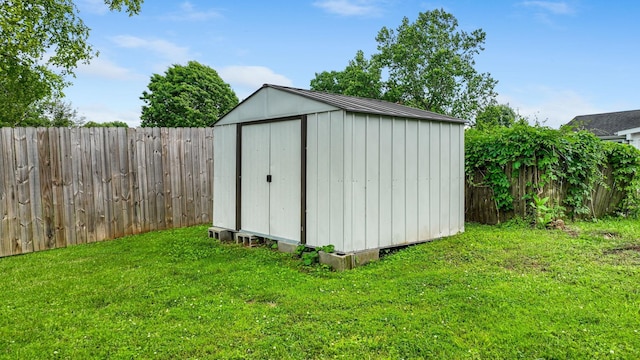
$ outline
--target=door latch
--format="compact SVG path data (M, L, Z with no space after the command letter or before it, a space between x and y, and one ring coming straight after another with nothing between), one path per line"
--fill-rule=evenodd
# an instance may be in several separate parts
M272 175L267 175L266 177L266 181L270 183L271 181L272 183Z

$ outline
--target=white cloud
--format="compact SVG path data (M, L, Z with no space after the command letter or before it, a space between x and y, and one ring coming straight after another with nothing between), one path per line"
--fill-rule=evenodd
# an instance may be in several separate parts
M375 4L375 1L369 0L321 0L313 3L313 5L326 11L335 14L343 16L377 16L381 14L382 10L380 7Z
M555 89L547 87L536 87L517 92L518 97L511 95L502 95L498 96L498 103L507 103L521 115L528 117L530 121L538 120L545 125L554 128L558 128L562 125L568 122L576 116L581 115L606 112L594 104L587 99L581 94L573 90L565 89Z
M238 97L242 99L250 94L266 83L285 86L292 86L292 81L284 75L278 74L266 67L260 66L228 66L220 69L218 72L222 79L231 85L237 93Z
M182 47L168 41L160 39L145 39L129 35L121 35L110 38L118 46L126 48L148 50L160 56L166 60L176 63L184 63L190 60L191 56L187 47Z
M217 11L212 9L206 10L198 10L191 2L187 1L180 4L180 10L165 17L167 19L177 21L203 21L208 20L214 18L219 18L223 16Z
M77 71L79 74L83 74L95 76L108 79L123 80L138 80L144 77L143 76L135 73L129 69L120 66L105 58L99 57L91 60L90 64L85 64L79 65Z
M575 11L570 5L565 2L540 1L539 1L525 1L521 4L528 7L534 8L556 15L569 15L574 13Z
M93 121L94 122L101 123L117 121L122 121L126 123L131 127L140 127L140 109L136 110L132 109L115 110L111 107L100 103L94 103L92 104L77 106L78 114L85 117L85 122Z

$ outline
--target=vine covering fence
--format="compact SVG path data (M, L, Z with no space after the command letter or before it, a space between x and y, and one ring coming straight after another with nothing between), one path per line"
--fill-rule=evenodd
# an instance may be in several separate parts
M0 257L99 241L149 231L194 225L210 222L212 214L213 142L213 128L0 128Z

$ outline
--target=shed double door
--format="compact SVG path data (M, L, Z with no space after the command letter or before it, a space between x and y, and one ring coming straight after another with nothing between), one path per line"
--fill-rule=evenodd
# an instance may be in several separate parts
M247 232L269 236L273 238L300 241L301 225L301 120L288 120L284 121L246 125L242 127L241 158L241 230Z

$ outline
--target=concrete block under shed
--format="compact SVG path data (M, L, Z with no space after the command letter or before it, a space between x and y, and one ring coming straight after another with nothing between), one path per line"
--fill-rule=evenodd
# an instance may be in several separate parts
M379 260L379 253L380 253L379 249L369 249L371 250L366 250L354 253L353 260L353 267L361 266L366 264L370 262Z
M330 266L336 271L341 271L348 270L353 268L353 253L347 254L342 255L334 253L327 253L323 251L319 251L319 262Z
M248 247L253 247L259 245L262 241L262 239L252 234L238 232L234 234L236 243Z
M210 238L214 238L219 240L222 242L230 242L232 241L234 236L234 232L226 229L215 227L211 227L207 230L209 231L209 236Z
M342 255L334 253L328 253L321 251L318 252L319 256L319 262L330 266L337 271L342 271L352 269L366 264L379 259L379 249L372 249L354 253L350 253Z
M278 251L286 253L295 253L297 249L298 245L298 244L284 242L282 241L278 241Z

